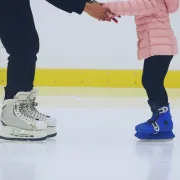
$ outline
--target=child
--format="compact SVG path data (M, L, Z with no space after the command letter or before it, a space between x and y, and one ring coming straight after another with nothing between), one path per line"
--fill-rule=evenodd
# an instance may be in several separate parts
M151 140L160 139L171 139L175 137L173 133L173 124L168 101L168 96L164 86L164 80L169 68L170 63L173 58L178 52L177 42L170 24L169 13L172 13L178 10L179 4L179 0L131 0L127 1L110 2L103 5L108 8L111 12L118 16L128 15L129 16L135 16L135 20L137 28L138 42L138 55L139 59L144 59L144 66L142 79L142 83L147 93L149 99L148 102L149 105L153 114L151 118L147 122L139 124L135 128L136 132L135 136L140 139L147 139ZM109 20L114 16L109 13Z

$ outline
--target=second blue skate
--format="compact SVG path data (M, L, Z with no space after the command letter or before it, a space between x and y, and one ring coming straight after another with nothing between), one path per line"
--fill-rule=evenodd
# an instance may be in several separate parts
M154 103L150 103L152 104L149 104L153 113L153 115L150 120L146 121L148 122L142 123L140 124L135 127L136 132L135 136L139 139L148 140L152 140L173 139L175 136L173 132L173 126L172 117L170 111L170 107L169 105L165 106L160 106Z

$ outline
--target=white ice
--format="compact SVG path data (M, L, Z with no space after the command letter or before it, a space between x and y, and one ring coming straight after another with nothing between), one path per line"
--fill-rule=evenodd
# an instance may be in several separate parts
M70 93L65 95L55 95L41 96L37 99L40 103L40 110L58 119L58 128L57 126L58 135L56 138L47 140L43 142L24 142L26 143L0 140L0 180L179 180L180 178L180 121L180 107L179 94L172 94L171 105L172 103L172 113L175 124L175 131L176 137L173 141L165 142L140 142L134 136L134 126L138 123L146 120L150 117L150 112L146 102L145 96L135 96L129 97L127 93L126 96L110 93L105 95L98 90L99 94L86 95Z

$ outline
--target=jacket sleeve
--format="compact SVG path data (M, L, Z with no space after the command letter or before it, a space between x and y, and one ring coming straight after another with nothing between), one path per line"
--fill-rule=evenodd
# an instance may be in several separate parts
M56 7L69 13L76 12L74 13L81 14L83 12L86 4L86 0L45 0Z
M149 15L159 11L159 0L131 0L127 1L118 1L110 2L105 4L104 7L107 8L113 13L117 15L126 16L132 16L145 15Z

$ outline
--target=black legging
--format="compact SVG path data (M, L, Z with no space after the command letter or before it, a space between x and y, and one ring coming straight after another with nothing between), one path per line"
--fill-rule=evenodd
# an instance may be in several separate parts
M152 57L145 59L144 64L143 74L142 79L142 83L147 93L149 100L153 102L159 104L157 105L163 106L168 104L168 96L164 86L164 80L168 71L170 63L173 57L174 56L152 56Z
M5 99L12 99L17 92L22 91L28 91L32 90L33 86L35 71L36 62L37 58L36 55L39 50L39 40L37 32L34 23L33 15L32 14L29 0L0 0L0 38L6 50L9 55L8 61L7 80L7 85L5 89Z

